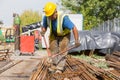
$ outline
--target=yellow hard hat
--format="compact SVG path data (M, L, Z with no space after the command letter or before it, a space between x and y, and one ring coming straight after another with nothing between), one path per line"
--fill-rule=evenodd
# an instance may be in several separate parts
M54 12L56 9L57 5L56 4L52 2L48 2L48 4L47 2L44 8L44 11L46 16L51 16Z

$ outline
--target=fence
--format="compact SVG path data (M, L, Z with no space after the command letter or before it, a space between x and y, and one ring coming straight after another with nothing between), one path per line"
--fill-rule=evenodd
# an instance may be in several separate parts
M94 30L100 31L111 32L116 32L120 33L120 18L114 18L113 20L109 20L104 22L105 23L100 24L96 27L91 30Z

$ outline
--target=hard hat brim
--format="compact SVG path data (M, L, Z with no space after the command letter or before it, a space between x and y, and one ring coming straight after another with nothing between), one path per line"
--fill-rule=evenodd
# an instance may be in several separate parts
M43 11L44 11L46 16L50 16L55 12L57 5L51 2L48 2L45 6Z

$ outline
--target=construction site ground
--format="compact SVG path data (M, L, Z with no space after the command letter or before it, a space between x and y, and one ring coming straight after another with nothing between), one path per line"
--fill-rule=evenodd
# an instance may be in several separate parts
M30 54L29 55L27 54L19 56L13 55L10 56L10 60L4 60L0 62L0 80L28 80L31 74L36 67L40 61L40 58L44 57L45 55L46 57L46 51L44 50L40 51L39 50L38 54L36 54L38 53L34 54L34 56ZM40 56L39 54L40 52Z
M41 80L39 77L39 79L32 79L32 78L30 79L31 75L35 75L32 73L35 71L37 71L37 70L40 65L41 63L42 65L41 59L43 59L43 57L47 57L47 53L46 49L43 49L35 51L33 55L31 54L24 54L18 55L14 54L14 50L13 46L14 48L13 44L4 44L0 46L0 50L1 49L9 48L10 51L8 52L10 52L8 57L6 58L8 59L4 59L0 61L0 80L37 80ZM94 58L93 59L92 56L90 60L92 61L88 61L88 63L93 64L93 63L97 63L101 61L101 62L105 61L105 57L104 59L100 59L98 60ZM113 70L113 68L107 68L109 69L105 69L108 71ZM120 74L118 74L116 80L118 80L118 79L120 75ZM76 79L69 79L72 80L78 80ZM45 79L41 79L43 80L47 80ZM112 79L110 80L114 80L116 79ZM43 76L42 73L41 76ZM35 76L33 77L35 78ZM81 80L80 78L79 80ZM87 78L86 80L88 80Z
M13 47L14 47L13 44L2 44L0 47L0 49L10 49L9 58L1 60L0 63L0 80L29 80L29 78L31 74L36 67L40 61L40 58L42 58L46 56L47 56L47 54L46 50L42 49L44 50L35 51L33 55L31 53L27 54L21 54L20 56L15 54L14 54L13 50L14 52Z

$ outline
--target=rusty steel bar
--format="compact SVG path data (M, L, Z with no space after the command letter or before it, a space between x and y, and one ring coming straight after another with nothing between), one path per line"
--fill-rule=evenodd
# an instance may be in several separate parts
M36 79L40 73L42 69L42 68L44 65L45 59L43 59L42 58L41 63L38 67L37 71L35 72L33 72L32 77L31 75L30 80L36 80Z
M68 78L70 80L100 80L100 78L104 79L105 80L114 80L118 78L114 76L116 75L113 76L113 77L107 74L106 71L91 65L86 62L82 60L70 57L66 57L65 71L64 69L63 73L48 73L48 71L47 71L49 67L46 62L45 60L47 59L43 59L43 60L40 66L36 72L38 73L34 76L34 73L32 76L35 78L33 79L29 79L32 80L53 80L51 79L56 80L64 80L64 78Z
M51 56L52 55L49 49L46 41L45 36L43 36L43 37L45 44L47 50L48 56Z

